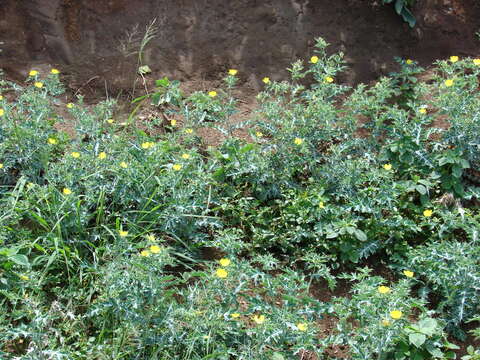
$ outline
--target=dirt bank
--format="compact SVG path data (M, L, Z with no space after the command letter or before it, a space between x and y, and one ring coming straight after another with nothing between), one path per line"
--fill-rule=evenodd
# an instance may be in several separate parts
M114 92L131 90L136 70L136 55L129 55L130 50L138 48L137 37L141 37L146 25L155 19L159 31L145 51L144 61L152 70L151 79L166 76L186 81L216 81L227 68L239 68L244 86L257 88L263 75L279 80L287 75L286 68L294 59L310 57L314 38L320 35L332 44L331 51L345 51L350 70L342 80L349 83L366 82L392 70L395 56L415 58L425 65L436 59L452 55L478 55L479 42L474 33L480 29L480 2L473 0L419 0L414 11L418 20L417 26L412 30L396 15L392 7L379 5L380 1L366 0L242 0L231 1L217 0L48 0L3 0L0 9L0 41L4 42L0 56L0 65L14 78L22 79L31 67L41 64L54 64L62 69L72 89L97 90ZM138 33L129 39L137 25Z

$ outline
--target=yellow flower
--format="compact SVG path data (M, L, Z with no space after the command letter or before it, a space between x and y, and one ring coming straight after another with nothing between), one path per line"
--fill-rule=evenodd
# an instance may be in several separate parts
M410 65L413 64L413 60L409 59L407 59L406 62L406 64Z
M240 317L240 313L234 313L230 314L231 318L236 319Z
M390 314L391 318L397 320L401 318L403 314L400 310L394 310L390 312Z
M0 97L0 101L3 100L3 96L1 94Z
M234 69L229 69L228 74L234 76L238 73L238 70Z
M215 91L210 91L208 94L209 96L213 98L217 96L217 92Z
M266 320L264 315L254 315L252 318L252 319L255 323L259 325L264 323L265 321Z
M3 108L2 110L0 107L0 117L4 115L5 112Z
M189 128L185 130L185 133L190 134L194 133L193 132L193 129Z
M98 160L99 159L101 160L106 159L107 155L105 152L100 152L98 156Z
M71 109L75 106L74 105L73 103L69 103L65 106L69 109Z
M450 79L446 79L444 83L446 87L450 87L453 86L454 82L454 80Z
M64 195L71 195L72 193L72 191L70 189L66 188L65 187L62 191Z
M148 142L143 142L141 145L142 149L149 149L152 145L154 143Z
M177 125L177 120L173 119L170 121L171 126L174 127Z
M259 131L258 130L255 134L256 136L260 138L263 137L263 133Z
M183 158L181 159L185 159L185 160L190 158L190 155L186 153L183 153L181 157Z
M173 170L176 171L177 171L181 170L182 166L181 164L174 164L172 167Z
M392 169L392 165L389 163L385 164L384 163L383 168L388 171Z
M24 275L20 275L20 277L19 275L20 279L21 279L25 281L31 280L30 279L28 276Z
M29 72L29 76L33 76L31 77L38 75L38 71L34 70L32 70Z
M107 123L112 124L114 123L114 119L107 119Z
M264 77L262 80L263 83L268 84L270 83L270 78L268 77Z
M450 60L452 63L456 63L459 59L459 57L457 56L452 56L451 55Z
M148 250L144 250L140 252L140 255L143 257L147 257L151 254L150 253Z
M227 258L223 258L219 260L220 265L224 267L228 267L231 263L231 261Z
M475 58L477 59L473 59L473 61L474 65L479 66L480 66L480 58Z
M324 209L325 207L325 205L323 201L320 201L319 203L319 207L320 209Z
M379 286L378 288L378 292L382 294L385 294L390 292L390 288L386 286Z
M119 229L119 233L120 237L127 237L128 235L128 231L120 230Z
M52 73L50 74L55 74L55 75L60 73L60 71L58 69L54 68L52 68L50 72Z
M310 61L312 64L316 64L318 62L319 58L316 56L312 56L310 60Z
M161 247L160 247L157 245L151 245L150 248L150 252L154 254L157 254L161 252Z
M387 319L383 319L382 321L382 325L384 326L388 326L392 323Z
M4 166L3 163L0 163L0 168L1 170Z
M297 145L301 145L303 143L303 139L297 137L294 139L294 143Z
M427 209L423 211L423 215L426 217L431 217L433 215L433 211L429 209Z
M218 268L216 271L216 276L220 278L226 278L228 276L228 272L224 269L222 268Z
M122 161L122 163L121 161L119 165L121 165L119 166L125 169L129 166L128 165L126 162Z
M71 155L73 158L79 158L80 157L80 153L78 152L72 152Z
M152 234L146 236L147 240L152 241L152 242L156 241L156 237Z
M300 323L296 324L296 326L297 330L302 331L302 332L307 331L308 327L309 326L305 323Z
M59 142L54 138L48 138L48 143L52 145L55 145Z
M43 87L43 83L41 82L36 82L35 81L34 86L38 88L42 88Z
M414 276L414 272L413 272L409 270L405 270L404 269L403 274L406 276L410 278L412 278Z
M325 82L328 83L332 83L334 80L332 77L328 76L326 77L325 78Z
M426 114L427 113L427 109L423 107L419 109L419 112L422 114Z

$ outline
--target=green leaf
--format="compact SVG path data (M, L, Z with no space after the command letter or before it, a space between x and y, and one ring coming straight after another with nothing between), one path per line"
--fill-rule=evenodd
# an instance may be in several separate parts
M283 355L277 352L275 352L272 356L272 358L270 359L275 360L283 360L285 359Z
M168 87L170 84L169 78L165 77L164 78L156 80L156 82L155 82L157 87Z
M367 236L363 231L359 229L355 229L354 233L356 237L359 241L365 241L367 240Z
M413 333L409 335L409 339L410 343L414 345L418 348L423 345L426 340L426 335L418 333Z
M15 254L17 255L10 256L9 259L10 260L19 265L28 267L30 265L28 260L27 256L20 254Z

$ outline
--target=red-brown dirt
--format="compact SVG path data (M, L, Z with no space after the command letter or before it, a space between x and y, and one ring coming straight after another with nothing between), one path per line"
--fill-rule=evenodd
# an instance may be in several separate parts
M234 1L212 0L106 0L102 1L86 0L2 0L0 7L0 31L3 51L0 55L0 65L12 78L23 79L30 68L43 64L53 64L61 68L65 78L73 90L89 94L89 90L98 90L98 95L131 91L137 68L137 55L128 55L128 50L138 50L138 41L129 42L127 33L138 27L137 37L141 37L146 25L156 18L158 33L145 50L143 61L153 70L150 79L166 76L184 81L205 81L206 86L219 79L229 67L239 69L242 83L248 90L260 88L262 77L268 76L276 80L288 76L286 69L293 60L311 57L315 37L322 36L332 44L331 51L344 51L350 69L341 80L348 83L368 82L394 69L394 56L414 58L426 66L436 59L453 55L478 55L479 42L474 33L480 29L480 2L473 0L418 0L414 10L418 23L412 30L395 13L392 6L380 6L381 0L240 0ZM122 50L122 43L131 48Z

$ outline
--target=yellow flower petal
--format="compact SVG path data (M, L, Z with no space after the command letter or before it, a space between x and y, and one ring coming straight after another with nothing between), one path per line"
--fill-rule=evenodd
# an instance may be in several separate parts
M122 237L127 237L128 235L128 231L120 230L119 232L119 236Z
M254 315L252 318L252 319L255 323L259 325L264 323L266 319L264 315Z
M300 323L296 324L297 331L298 330L302 332L304 332L308 330L308 325L305 323Z
M99 159L101 160L106 159L107 155L105 152L100 152L98 156L98 160Z
M122 163L121 161L119 165L121 165L119 166L125 169L129 166L128 165L126 162L122 161Z
M427 109L423 107L418 110L421 114L426 114L427 113Z
M294 143L297 145L301 145L303 143L303 139L297 137L294 139Z
M394 310L390 312L390 315L392 319L397 320L401 318L403 314L400 310Z
M431 217L433 215L433 211L431 209L427 209L423 211L423 215L426 217Z
M406 64L410 65L413 64L413 60L409 59L407 59L406 62Z
M452 56L451 55L450 60L452 63L457 63L455 62L459 61L459 57L457 56Z
M48 138L48 143L52 145L54 145L58 144L58 141L54 138Z
M107 123L109 124L113 124L114 123L114 119L107 119Z
M217 92L215 91L210 91L208 94L209 96L213 98L217 96Z
M236 319L240 317L241 316L240 313L233 313L229 315L232 317L230 318Z
M219 260L220 265L224 267L228 267L231 263L230 259L226 258L223 258Z
M183 153L181 157L186 160L190 158L190 155L186 153Z
M4 164L2 163L0 163L0 168L1 170L4 166Z
M379 286L378 288L378 292L382 294L385 294L390 292L390 288L386 286Z
M229 69L228 74L232 76L235 76L238 72L238 70L234 69Z
M332 83L334 80L332 77L328 76L326 77L325 78L325 82L328 83Z
M3 116L4 116L5 112L3 108L2 110L0 107L0 117Z
M262 80L263 83L268 84L271 82L269 77L264 77Z
M190 134L194 133L193 132L193 129L189 128L185 130L185 133Z
M64 195L68 195L72 194L72 191L70 189L66 188L65 187L62 191Z
M177 120L173 119L170 121L171 126L175 127L177 124Z
M33 77L34 76L38 75L38 71L34 70L32 70L29 72L29 76Z
M474 65L479 66L480 66L480 58L475 58L477 59L473 59L473 61Z
M224 269L222 268L218 268L215 273L216 273L216 276L220 278L226 278L228 276L228 272Z
M140 255L143 257L147 257L151 254L150 253L148 250L144 250L140 252Z
M73 158L78 158L82 155L78 152L72 152L71 155Z
M450 87L453 86L454 82L454 80L450 79L446 79L444 83L446 87Z
M390 171L392 169L392 165L389 163L385 164L384 163L383 167L385 170Z
M412 278L414 276L414 272L413 272L409 270L405 270L404 269L403 274L406 276L410 278Z
M161 252L161 247L160 247L157 245L151 245L150 248L150 252L154 254L157 254Z
M70 109L74 108L74 104L73 103L69 103L65 106L69 109Z
M172 167L173 170L176 171L177 171L181 170L182 166L181 164L174 164Z
M42 88L44 84L41 82L36 82L35 81L34 86L38 88Z
M55 74L55 75L60 73L60 71L58 69L52 68L50 72L52 73L50 74Z
M317 63L319 59L318 56L312 56L310 60L310 61L312 64L316 64Z

